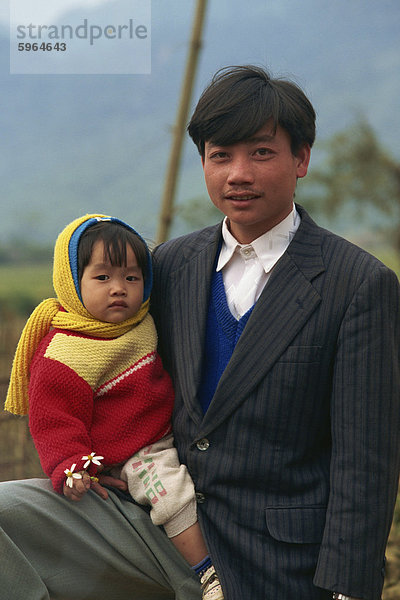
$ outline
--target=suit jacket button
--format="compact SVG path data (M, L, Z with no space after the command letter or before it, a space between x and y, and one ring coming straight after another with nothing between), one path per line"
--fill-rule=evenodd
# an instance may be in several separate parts
M208 440L209 439L204 438L200 440L196 443L198 450L202 451L206 451L209 448L210 444Z
M196 492L196 500L198 504L202 504L204 503L206 499L204 494L199 492Z

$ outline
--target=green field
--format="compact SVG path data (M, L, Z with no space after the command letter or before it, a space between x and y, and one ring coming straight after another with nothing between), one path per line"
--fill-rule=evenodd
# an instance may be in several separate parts
M49 262L48 264L30 265L0 265L0 315L16 314L25 316L29 314L37 304L45 298L56 296L52 286L52 266ZM400 258L393 249L389 249L381 246L373 248L366 248L391 268L400 276Z
M0 266L0 311L3 313L29 314L32 309L40 302L44 299L55 295L52 285L52 267L49 263L48 265L16 265Z

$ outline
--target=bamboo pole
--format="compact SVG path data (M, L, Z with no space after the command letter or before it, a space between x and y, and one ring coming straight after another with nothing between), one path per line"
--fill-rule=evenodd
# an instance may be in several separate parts
M177 114L176 121L174 128L174 135L164 187L159 222L156 240L158 244L168 239L173 217L173 207L184 138L187 118L197 66L200 49L202 44L201 39L205 14L206 10L207 0L197 0L196 10L193 25L189 51Z

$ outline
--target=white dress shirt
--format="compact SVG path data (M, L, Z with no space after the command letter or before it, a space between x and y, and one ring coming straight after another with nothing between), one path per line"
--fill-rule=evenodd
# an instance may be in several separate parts
M238 320L248 311L258 299L270 276L272 270L279 259L285 252L300 224L300 217L294 205L293 210L286 218L270 230L249 244L239 244L230 232L228 228L227 218L224 219L222 230L223 241L216 271L222 270L223 280L229 308L233 316Z

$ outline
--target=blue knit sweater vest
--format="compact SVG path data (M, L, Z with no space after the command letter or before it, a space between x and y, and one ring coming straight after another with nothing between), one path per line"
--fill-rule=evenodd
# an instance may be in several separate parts
M222 374L226 367L231 357L237 342L251 314L253 307L237 321L231 313L228 306L223 282L222 271L215 272L212 279L210 299L208 311L206 330L205 351L203 360L202 377L199 392L199 397L204 415L208 408Z

